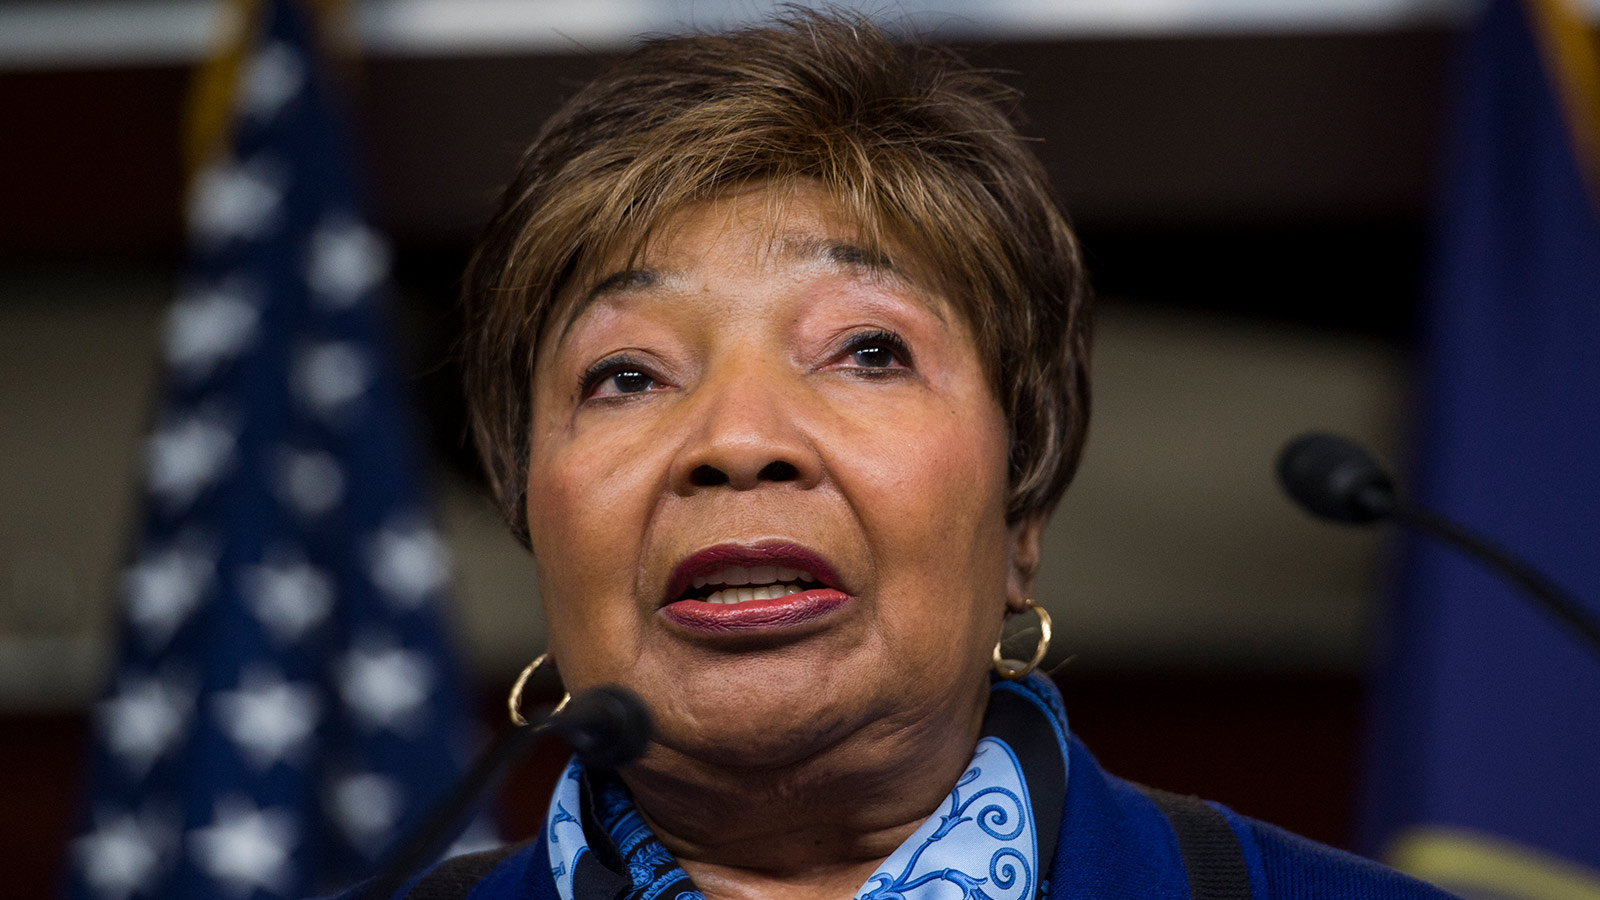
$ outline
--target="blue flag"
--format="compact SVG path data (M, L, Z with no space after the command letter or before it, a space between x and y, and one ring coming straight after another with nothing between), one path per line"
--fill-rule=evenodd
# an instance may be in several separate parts
M1458 80L1434 250L1431 308L1427 319L1423 424L1414 485L1417 500L1492 536L1548 573L1600 617L1600 226L1582 157L1545 30L1551 5L1495 0L1467 36ZM1600 898L1600 658L1490 572L1424 539L1403 546L1401 583L1376 672L1367 849L1444 887L1469 896Z
M147 444L145 512L137 551L123 578L120 653L104 698L94 707L94 769L81 834L72 845L69 895L76 900L297 897L332 889L371 872L373 861L462 768L463 703L437 610L447 588L445 549L426 512L412 433L384 322L389 250L364 219L351 162L305 12L292 0L263 3L256 39L241 61L231 144L191 186L189 266L168 320L165 397Z

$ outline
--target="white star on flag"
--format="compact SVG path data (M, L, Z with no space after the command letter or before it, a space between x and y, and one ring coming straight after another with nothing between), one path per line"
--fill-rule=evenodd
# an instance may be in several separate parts
M344 704L371 728L386 728L395 732L409 732L419 725L435 679L433 667L426 655L403 648L391 639L368 633L362 636L345 656L338 668L339 691Z
M404 793L395 779L376 773L359 773L341 778L332 787L329 800L333 816L351 843L369 857L374 857L387 846L403 808Z
M319 450L298 450L288 447L281 447L276 458L275 492L281 500L303 516L313 518L327 512L338 504L344 493L345 477L338 460L330 453Z
M119 680L117 692L98 706L97 717L108 751L123 762L135 778L142 778L158 758L169 752L186 731L195 697L194 690L178 676L152 677L125 676Z
M287 184L287 175L282 166L269 158L259 157L251 161L216 164L203 169L196 177L190 200L188 218L192 232L199 241L218 244L234 239L253 239L261 236L277 224Z
M147 478L150 490L172 511L186 507L219 478L232 460L236 439L232 429L226 426L217 415L195 414L168 422L148 439L146 451Z
M351 342L329 341L306 346L297 356L291 375L292 383L301 401L313 412L326 420L337 420L347 415L353 403L365 393L373 377L370 361L361 348Z
M166 353L168 361L183 377L194 380L207 376L222 363L236 357L255 337L260 316L258 292L235 282L187 292L176 301L169 315L166 336Z
M241 113L246 117L259 122L272 118L305 85L306 65L301 55L283 42L275 41L264 46L253 55L248 62L241 81L238 102Z
M144 551L137 563L124 572L122 584L129 622L149 647L158 648L166 644L178 628L200 604L212 586L216 564L211 551L199 539L187 537L160 551Z
M169 825L151 816L137 817L129 813L96 808L93 815L95 829L72 842L73 854L87 884L102 900L124 900L135 893L147 892L157 878L168 866L176 831Z
M212 698L213 710L221 727L257 769L265 770L277 762L295 757L314 732L320 709L316 689L312 685L287 682L277 670L258 666L244 671L236 691L216 693Z
M242 591L254 615L280 642L298 641L308 630L326 619L332 608L334 599L334 584L326 573L295 555L279 551L260 565L244 567L240 577Z
M310 237L306 277L315 298L325 308L335 311L349 308L387 276L390 262L390 251L385 241L375 232L348 215L334 215L324 220Z
M449 578L449 553L446 545L436 532L416 517L400 517L390 521L369 542L367 552L369 577L396 606L404 610L418 609L432 595L444 588Z
M291 854L298 837L293 813L279 808L258 809L248 798L236 796L222 799L215 804L213 824L193 830L188 837L190 852L202 870L221 883L236 896L244 897L256 889L280 894L292 883Z

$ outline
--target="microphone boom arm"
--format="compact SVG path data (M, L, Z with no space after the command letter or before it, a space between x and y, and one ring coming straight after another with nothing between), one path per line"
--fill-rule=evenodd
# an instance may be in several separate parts
M1277 466L1279 481L1287 494L1301 507L1317 517L1350 524L1369 524L1386 518L1435 538L1484 563L1519 588L1536 603L1586 642L1590 649L1600 655L1600 623L1574 597L1528 563L1503 548L1442 515L1402 501L1391 478L1361 446L1346 438L1329 433L1309 432L1290 441L1280 453Z
M1389 514L1396 522L1449 544L1482 561L1519 588L1547 612L1563 622L1586 641L1592 650L1600 654L1600 625L1583 608L1574 597L1523 560L1485 538L1431 511L1395 501Z
M380 900L391 897L420 866L439 857L461 829L463 819L480 798L540 738L553 733L564 737L580 759L588 765L610 768L632 761L643 754L653 729L649 711L637 697L625 689L612 685L603 685L578 694L558 712L545 712L532 722L503 733L481 752L472 766L428 812L424 819L386 853L376 875L361 892L362 900Z

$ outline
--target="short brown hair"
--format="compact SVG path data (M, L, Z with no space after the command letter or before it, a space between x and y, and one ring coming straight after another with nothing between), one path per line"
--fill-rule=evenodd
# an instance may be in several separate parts
M670 37L645 42L580 91L546 123L521 161L466 270L462 293L466 324L461 358L474 434L494 492L516 537L528 543L525 505L534 358L563 284L630 240L639 248L654 229L684 205L753 183L818 182L881 245L887 235L932 268L971 326L1010 430L1008 522L1050 512L1070 481L1082 450L1089 410L1090 298L1076 243L1040 165L1010 121L1017 94L944 49L897 45L863 16L795 10L771 25L728 33Z

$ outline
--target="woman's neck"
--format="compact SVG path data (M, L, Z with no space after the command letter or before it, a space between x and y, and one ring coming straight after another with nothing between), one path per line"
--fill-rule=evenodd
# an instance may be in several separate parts
M668 749L623 774L643 817L708 900L849 900L876 868L939 808L971 759L984 709L981 704L970 713L904 727L878 722L793 764L777 768L741 768L710 764Z

